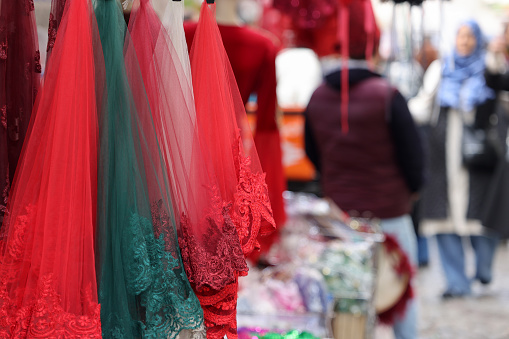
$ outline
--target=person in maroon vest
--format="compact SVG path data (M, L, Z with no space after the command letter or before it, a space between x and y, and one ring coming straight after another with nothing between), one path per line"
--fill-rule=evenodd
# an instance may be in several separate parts
M348 63L349 80L348 89L349 100L348 111L349 131L342 131L341 92L341 67L327 71L324 82L314 93L305 111L306 119L305 132L306 152L320 173L323 193L330 198L342 209L351 215L380 219L383 231L397 239L400 247L406 254L412 266L416 266L417 257L416 238L410 215L412 204L424 182L424 151L418 130L409 111L405 100L399 91L391 86L388 81L370 69L366 60L366 45L368 40L364 22L365 14L362 0L352 1L350 9L350 22L349 39L350 59ZM406 305L405 312L395 319L393 326L396 339L417 339L417 314L415 299L411 298ZM377 46L379 39L379 32L374 40Z

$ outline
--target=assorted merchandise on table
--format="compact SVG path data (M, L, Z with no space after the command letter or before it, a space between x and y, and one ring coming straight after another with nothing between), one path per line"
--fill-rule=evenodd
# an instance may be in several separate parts
M322 338L352 338L350 333L356 333L354 338L366 338L373 329L376 319L374 304L374 298L377 270L377 250L384 239L378 228L377 224L371 221L349 218L327 200L309 194L285 192L285 197L289 220L281 236L280 242L274 246L266 258L269 266L263 269L251 267L249 276L240 280L238 308L238 320L240 331L256 328L259 338L264 333L275 333L281 337L287 338L286 333L297 335L311 335Z

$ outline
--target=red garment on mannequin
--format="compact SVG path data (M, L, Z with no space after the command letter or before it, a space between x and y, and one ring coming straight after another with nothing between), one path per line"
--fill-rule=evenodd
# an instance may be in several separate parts
M256 127L254 138L262 168L266 175L266 181L269 191L269 195L276 224L280 227L286 219L282 194L286 187L282 161L279 130L276 119L276 109L277 105L275 60L278 50L271 39L259 32L247 27L218 25L226 52L230 61L244 105L246 104L251 94L256 93L258 105ZM258 238L261 245L261 252L254 252L255 257L268 250L277 236L275 231L271 236ZM197 26L197 23L185 23L186 40L190 49Z

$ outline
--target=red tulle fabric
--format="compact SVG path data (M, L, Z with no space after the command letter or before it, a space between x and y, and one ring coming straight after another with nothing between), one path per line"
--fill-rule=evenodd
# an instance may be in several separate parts
M247 268L236 230L228 213L231 208L219 195L211 161L207 159L201 151L196 128L196 114L190 80L186 75L169 35L148 0L137 0L134 4L130 17L129 28L138 59L150 106L159 143L168 172L176 215L181 216L179 231L182 254L190 281L198 291L206 286L219 291L225 286L233 282L238 274L247 274Z
M34 5L33 0L25 0L21 1L0 1L0 226L7 209L7 205L9 192L28 127L33 106L40 82L41 67L34 13Z
M246 26L231 26L219 25L219 29L225 49L232 67L244 105L253 93L257 96L257 106L254 139L262 169L266 174L266 180L274 218L279 231L284 223L286 218L284 207L283 195L286 185L283 167L280 135L276 117L277 96L276 91L276 68L275 61L278 48L271 39L262 32L253 29ZM269 251L272 244L277 239L277 231L268 236L260 236L258 240L261 246L260 251L254 251L249 258L257 262L260 255ZM197 26L197 23L186 23L184 27L188 46L191 46Z
M178 49L185 45L185 41L178 41L177 30L171 33L162 24L148 1L142 0L134 3L130 18L129 28L138 59L163 157L166 163L176 214L181 216L179 228L179 242L187 275L204 311L208 338L223 337L229 328L235 328L236 318L237 276L246 275L248 271L236 226L232 218L232 202L223 198L220 193L219 185L212 158L204 152L205 140L201 141L198 129L194 98L190 75L189 59ZM230 178L231 185L236 185L236 175ZM169 3L178 11L180 3ZM184 39L183 28L180 27L180 39Z
M72 0L66 8L54 47L52 59L48 64L44 84L38 96L29 129L15 177L9 204L9 216L4 219L0 249L0 338L101 338L100 313L97 296L94 251L94 231L96 212L98 127L97 120L96 79L102 72L92 49L96 28L92 9L88 0Z
M226 201L232 201L232 218L238 230L244 254L248 254L257 247L256 238L258 234L270 234L274 229L274 222L265 182L265 175L262 171L241 97L236 84L235 78L222 43L221 37L211 9L204 3L201 9L200 18L190 54L194 93L196 102L197 122L202 148L210 157L213 162L221 197Z
M135 1L131 14L129 28L138 59L149 101L159 142L168 172L175 211L181 216L180 227L182 254L188 275L196 290L206 287L218 290L233 282L238 274L247 274L247 268L235 228L228 213L224 213L228 208L219 195L214 178L210 173L213 164L206 159L201 151L196 128L196 115L190 81L186 76L169 36L148 0Z
M204 2L201 8L200 17L190 53L193 84L196 106L196 119L198 136L201 152L211 162L214 176L217 183L215 204L222 209L224 224L223 229L225 234L232 234L234 225L240 241L242 252L246 255L259 248L257 240L258 234L266 235L271 233L275 227L267 188L247 119L243 103L214 18L213 10ZM208 287L199 290L198 296L204 309L205 320L208 338L237 337L236 320L237 278L219 293Z

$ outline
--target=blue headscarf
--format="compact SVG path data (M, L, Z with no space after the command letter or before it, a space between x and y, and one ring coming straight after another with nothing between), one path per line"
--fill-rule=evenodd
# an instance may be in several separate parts
M460 109L464 111L470 111L476 107L490 99L495 98L495 94L493 90L487 87L484 76L485 66L485 55L484 46L485 42L479 25L474 20L470 20L463 23L460 27L466 26L470 28L476 39L476 46L474 50L470 55L464 56L460 56L455 48L451 56L445 60L442 76L442 81L438 94L439 106Z

